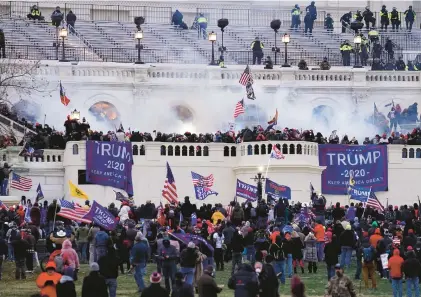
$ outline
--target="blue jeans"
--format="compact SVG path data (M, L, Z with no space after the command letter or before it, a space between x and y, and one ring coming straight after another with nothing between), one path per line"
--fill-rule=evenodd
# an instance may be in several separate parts
M251 264L254 268L255 261L255 257L256 251L254 246L252 244L251 246L247 246L247 251L246 258L249 262L250 261Z
M340 263L342 267L344 267L349 268L351 263L352 249L352 247L344 246L342 246L341 249L341 256Z
M165 281L165 285L166 289L170 292L173 285L175 281L175 274L177 269L176 265L174 261L169 262L171 263L163 263L162 266L162 270Z
M293 265L292 265L293 263L292 254L288 254L287 257L287 265L286 263L288 277L292 277Z
M145 284L143 278L146 274L146 263L140 263L135 266L135 272L134 277L139 290L139 292L144 290L145 286Z
M317 255L318 261L320 262L324 260L324 242L318 242L316 243Z
M407 292L407 297L412 297L412 291L414 291L415 295L415 297L420 297L420 290L419 283L419 279L418 277L415 277L411 278L406 278ZM412 288L413 286L413 290Z
M335 274L335 272L334 265L328 265L327 263L326 267L327 265L327 271L328 281L330 281L330 280Z
M81 255L81 261L83 262L87 262L87 256L88 242L81 242L83 243L79 243L79 247Z
M0 196L8 196L8 179L4 179L2 182L1 187L1 194Z
M117 285L117 279L106 279L106 284L108 288L109 293L109 297L116 297Z
M275 273L276 273L279 280L282 284L285 284L285 260L280 260L282 261L275 261L274 264Z
M202 31L203 39L207 39L208 38L207 35L207 23L200 23L199 26L200 30Z
M14 261L14 252L13 245L10 243L8 243L8 260L10 261Z
M195 268L180 267L180 271L184 276L185 278L185 282L191 285L193 284L193 280L194 276Z
M391 280L392 282L393 296L396 297L401 297L403 296L403 292L402 279L396 280L398 279L393 279Z

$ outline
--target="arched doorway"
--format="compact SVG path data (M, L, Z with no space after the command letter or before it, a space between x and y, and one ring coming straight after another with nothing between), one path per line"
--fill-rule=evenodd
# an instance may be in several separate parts
M108 124L112 127L118 127L120 124L120 115L116 107L112 104L108 102L104 101L99 101L91 106L89 109L90 114L95 117L97 121L102 122Z

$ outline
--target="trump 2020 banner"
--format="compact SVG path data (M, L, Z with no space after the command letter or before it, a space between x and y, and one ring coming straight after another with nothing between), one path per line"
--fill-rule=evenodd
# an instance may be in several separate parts
M236 195L238 197L244 198L251 201L256 201L257 199L257 187L243 182L238 179L237 178Z
M132 172L133 158L131 142L111 142L87 141L86 146L86 180L90 183L113 187L125 190L130 196L133 195Z
M266 179L266 183L265 190L266 194L268 194L272 196L272 198L276 198L279 199L279 198L291 200L291 191L290 187L282 185L280 185L274 182L269 179Z
M347 145L334 145L329 144L325 145L319 145L319 166L327 166L322 175L322 194L347 194L350 178L355 181L354 185L362 187L371 188L375 192L388 190L388 168L387 145L365 145L361 146Z

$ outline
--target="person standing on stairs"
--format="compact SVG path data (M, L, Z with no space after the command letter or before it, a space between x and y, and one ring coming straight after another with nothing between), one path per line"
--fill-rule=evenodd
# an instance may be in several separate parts
M259 37L256 37L254 41L251 44L251 48L253 52L253 65L255 65L257 60L257 64L260 65L261 65L261 60L263 57L264 56L263 51L264 45L259 39Z
M198 29L202 32L203 36L203 39L207 39L207 23L208 21L206 17L205 18L203 13L200 13L198 19L197 18Z
M301 22L300 18L301 12L300 8L298 4L296 4L292 10L291 13L292 17L291 24L291 28L294 29L298 29L299 26Z
M309 32L311 35L312 33L314 22L314 20L309 11L307 11L305 18L304 16L305 32L306 35L309 30Z
M347 12L349 13L345 13L340 19L341 25L342 23L342 33L346 33L346 29L349 25L350 26L352 16L352 12Z
M6 58L5 49L6 41L4 33L2 29L0 29L0 45L1 53L0 58Z
M74 34L75 32L74 27L75 29L75 23L77 19L76 15L70 10L66 17L66 21L68 26L69 33Z

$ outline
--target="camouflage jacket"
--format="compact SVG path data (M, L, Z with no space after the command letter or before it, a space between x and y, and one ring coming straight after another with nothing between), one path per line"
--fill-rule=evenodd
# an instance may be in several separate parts
M343 277L339 278L335 275L336 276L332 277L327 286L325 295L328 295L334 297L357 297L354 287L353 283L350 278L344 275Z

